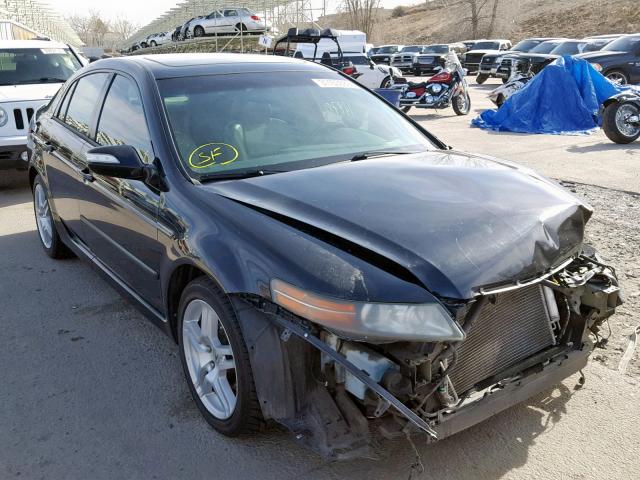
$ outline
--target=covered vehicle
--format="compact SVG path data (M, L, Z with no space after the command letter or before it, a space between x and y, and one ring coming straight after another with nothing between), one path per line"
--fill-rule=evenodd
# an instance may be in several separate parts
M453 150L387 102L338 71L320 64L281 56L218 54L175 54L105 59L76 74L34 122L30 171L38 233L44 252L57 259L71 250L87 260L177 342L188 387L205 420L227 436L258 430L270 418L295 431L296 437L329 457L368 455L372 432L379 429L387 436L422 434L421 439L443 439L551 386L584 367L593 346L591 338L620 302L615 272L583 244L584 228L593 211L582 200L532 171L509 162ZM154 371L143 378L153 383Z
M524 133L540 133L565 134L588 133L598 128L600 109L604 101L622 90L601 75L585 60L565 55L547 66L521 89L509 97L497 111L491 110L484 111L472 121L473 125L486 129Z

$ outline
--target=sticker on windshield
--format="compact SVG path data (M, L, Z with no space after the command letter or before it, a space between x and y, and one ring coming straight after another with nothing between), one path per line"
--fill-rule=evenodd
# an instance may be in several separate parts
M222 166L227 165L237 160L239 156L239 152L234 146L224 143L209 143L200 146L193 150L189 157L189 165L195 169L200 169L215 166Z
M65 54L65 50L60 48L44 48L40 49L43 54Z
M322 88L359 88L354 83L347 80L339 79L312 79L312 81Z

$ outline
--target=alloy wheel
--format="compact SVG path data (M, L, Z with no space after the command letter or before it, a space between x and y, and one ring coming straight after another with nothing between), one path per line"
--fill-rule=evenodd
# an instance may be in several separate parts
M606 75L606 77L611 81L618 84L623 85L627 84L627 80L625 75L619 72L612 72Z
M184 314L182 327L184 352L191 382L206 409L215 417L222 420L229 418L233 415L237 402L237 385L236 368L233 351L224 328L217 313L209 304L202 300L196 299L187 304Z
M628 119L633 116L637 116L640 115L640 111L632 104L622 104L616 113L615 119L616 125L620 132L624 135L628 137L633 137L639 134L640 128L629 123Z
M49 204L44 189L40 183L37 183L34 189L35 207L37 228L42 242L47 249L51 248L53 240L53 223Z

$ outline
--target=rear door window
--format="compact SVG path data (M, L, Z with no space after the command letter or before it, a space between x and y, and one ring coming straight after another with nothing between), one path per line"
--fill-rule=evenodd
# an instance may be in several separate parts
M105 73L97 73L83 77L79 79L70 100L64 122L82 135L89 136L92 121L96 112L97 108L100 104L100 95L102 91L109 74Z

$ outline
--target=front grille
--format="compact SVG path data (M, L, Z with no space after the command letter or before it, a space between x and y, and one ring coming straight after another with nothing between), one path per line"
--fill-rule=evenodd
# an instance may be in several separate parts
M465 63L472 64L479 64L484 54L473 54L467 53L465 59Z
M489 303L485 306L467 338L458 348L458 361L450 376L457 393L462 394L477 383L499 373L555 343L547 307L541 286L535 285L497 295L495 304Z

